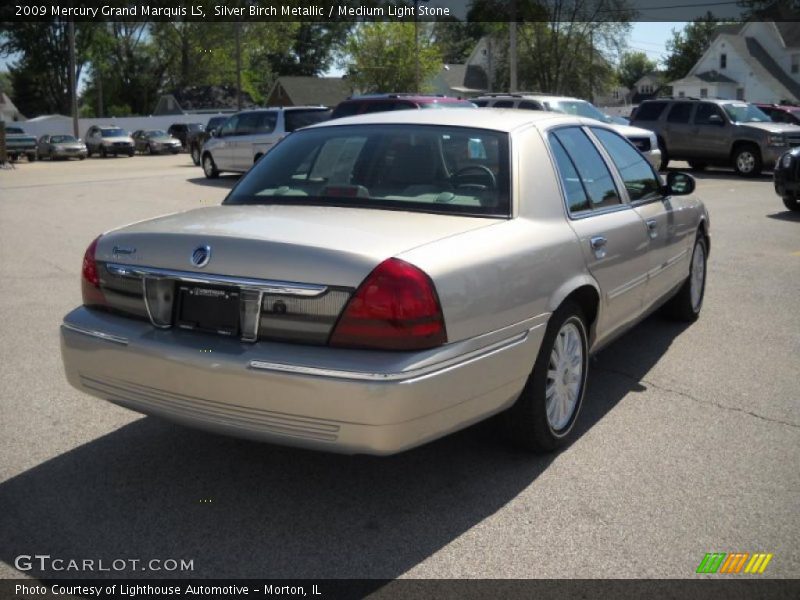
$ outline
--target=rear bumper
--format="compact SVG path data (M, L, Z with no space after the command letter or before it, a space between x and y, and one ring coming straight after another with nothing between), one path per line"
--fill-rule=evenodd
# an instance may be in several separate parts
M79 390L132 409L223 434L342 453L391 454L419 445L478 421L511 405L522 390L544 334L547 314L516 327L421 353L370 352L263 342L251 344L194 332L156 330L148 323L79 308L66 316L61 331L62 356L68 381Z

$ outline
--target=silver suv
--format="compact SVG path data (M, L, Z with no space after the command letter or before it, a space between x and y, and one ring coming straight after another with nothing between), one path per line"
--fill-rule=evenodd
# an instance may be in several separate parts
M800 146L800 127L792 124L772 122L771 118L753 104L734 100L679 98L668 98L643 102L634 113L631 123L651 130L656 133L662 153L663 169L672 160L687 160L692 168L701 170L710 165L732 166L740 176L756 176L765 168L771 169L779 157L791 147Z
M507 108L513 108L533 110L544 110L569 114L576 116L594 119L605 123L629 140L648 160L655 168L659 168L661 164L661 153L658 147L656 137L651 131L627 125L618 124L609 116L603 113L591 103L578 98L539 93L519 92L490 94L470 99L473 103L480 107Z
M98 154L104 158L110 155L116 156L122 154L130 157L134 155L135 149L134 141L128 132L116 126L95 126L89 128L85 137L85 143L90 157L94 154Z
M232 116L202 145L201 164L207 178L217 178L221 172L245 172L273 146L284 137L299 128L330 119L331 110L323 106L307 106L303 107L270 108L243 111Z

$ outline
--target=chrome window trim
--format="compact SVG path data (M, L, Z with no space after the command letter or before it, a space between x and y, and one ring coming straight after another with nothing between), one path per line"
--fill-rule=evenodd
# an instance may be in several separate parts
M256 360L251 360L248 366L252 369L298 375L316 376L333 379L379 382L405 382L457 367L511 348L523 343L527 340L530 332L546 324L542 323L529 329L505 339L450 359L444 360L435 364L406 371L385 373L331 369Z
M127 338L111 334L96 330L82 328L75 325L64 322L61 326L64 329L88 336L97 338L102 340L121 345L128 345L129 341Z
M176 270L110 263L106 263L105 268L112 274L117 276L161 279L165 278L174 279L185 282L215 285L232 286L272 294L311 297L319 296L327 292L328 287L324 285L309 284L212 274L199 273Z

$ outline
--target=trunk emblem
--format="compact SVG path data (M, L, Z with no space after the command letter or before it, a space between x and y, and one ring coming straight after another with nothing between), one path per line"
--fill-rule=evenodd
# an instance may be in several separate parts
M210 260L211 256L211 247L207 245L203 245L205 246L200 246L194 249L191 256L191 263L195 266L200 268L206 266Z

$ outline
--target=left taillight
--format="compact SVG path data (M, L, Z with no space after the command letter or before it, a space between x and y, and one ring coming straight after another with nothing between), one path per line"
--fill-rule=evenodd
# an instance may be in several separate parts
M96 248L99 241L102 236L99 236L93 240L86 250L83 258L81 279L83 304L86 306L105 306L106 302L105 298L100 288L100 280L96 260Z

